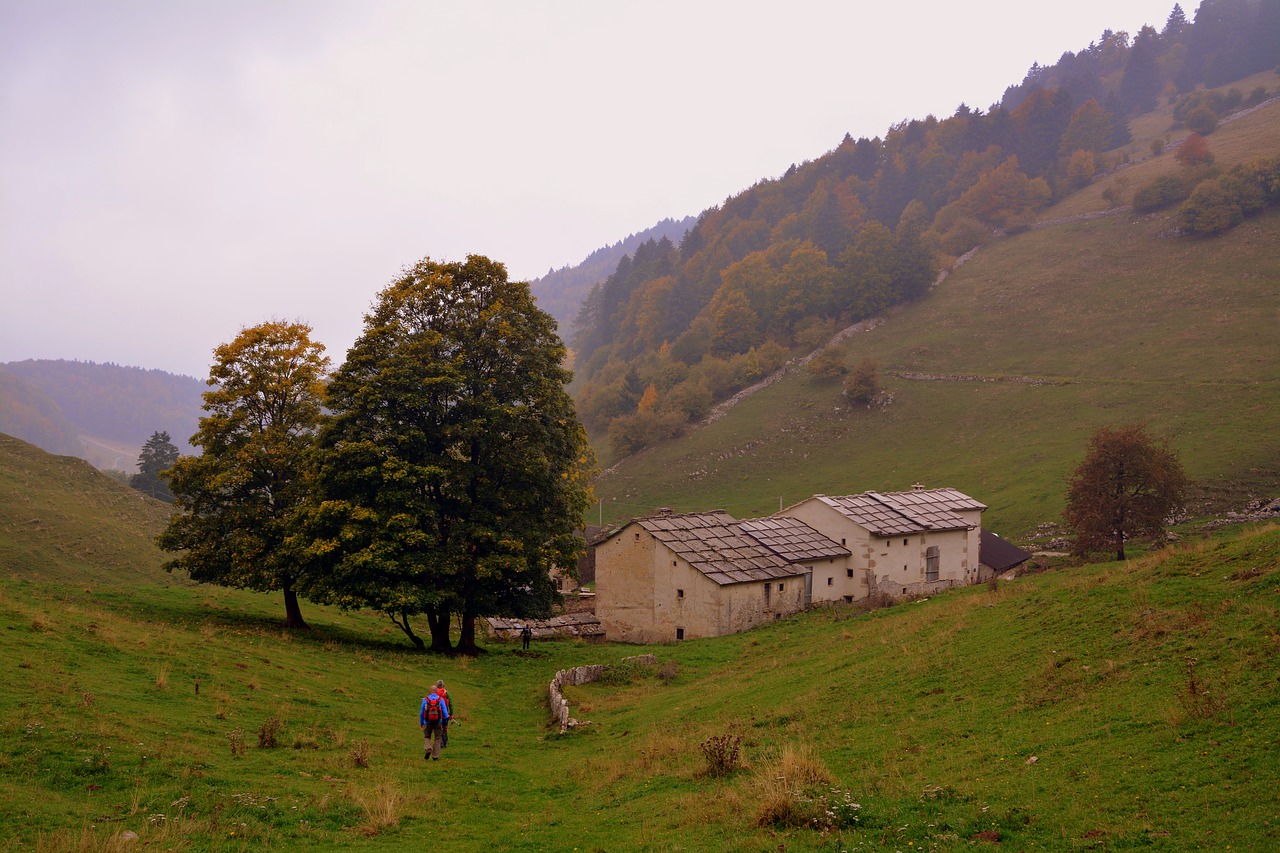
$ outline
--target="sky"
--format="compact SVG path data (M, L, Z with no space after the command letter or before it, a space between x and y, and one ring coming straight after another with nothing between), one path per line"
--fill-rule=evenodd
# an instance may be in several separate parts
M268 319L305 322L339 365L379 292L417 260L458 261L477 253L505 263L512 278L532 280L668 218L691 216L837 146L844 135L876 137L903 120L950 116L961 103L986 110L1031 68L1084 48L1108 28L1135 34L1144 23L1162 30L1174 0L1078 0L1060 5L1008 0L875 2L860 0L576 2L389 0L0 0L0 363L34 358L108 362L207 378L214 348Z

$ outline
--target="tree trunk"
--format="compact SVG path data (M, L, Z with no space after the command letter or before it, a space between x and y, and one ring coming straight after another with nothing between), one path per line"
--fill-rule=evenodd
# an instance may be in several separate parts
M297 594L292 585L285 585L283 590L286 612L286 628L308 630L309 626L302 617Z
M450 653L454 650L450 639L451 614L447 609L441 608L441 611L427 611L428 622L431 635L431 652Z
M476 643L475 636L476 618L474 614L464 612L461 619L461 634L457 649L460 654L471 656L477 656L481 653Z
M406 635L410 640L418 651L426 651L426 646L423 640L413 632L412 628L409 622L407 614L401 613L398 619L395 614L388 614L391 619Z

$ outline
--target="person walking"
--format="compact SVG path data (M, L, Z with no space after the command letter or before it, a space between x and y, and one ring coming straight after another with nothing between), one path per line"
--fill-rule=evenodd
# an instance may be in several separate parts
M449 710L446 700L433 689L423 700L420 709L420 724L424 737L424 760L438 760L446 726L449 718Z
M446 748L448 744L448 734L449 724L457 712L452 700L445 688L443 680L437 680L435 690L444 702L448 712L443 724L443 728L441 742L441 749Z
M524 651L530 649L530 641L532 637L532 630L527 624L522 627L521 634L522 642Z

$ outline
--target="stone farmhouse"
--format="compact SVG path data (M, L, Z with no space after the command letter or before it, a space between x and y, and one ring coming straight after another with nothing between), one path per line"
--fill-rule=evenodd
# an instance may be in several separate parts
M667 509L630 522L595 543L596 612L610 640L641 643L663 642L736 633L822 603L859 601L869 595L912 596L978 582L982 503L954 489L925 489L920 485L907 492L861 494L840 497L816 496L765 518L738 521L726 512L674 513Z

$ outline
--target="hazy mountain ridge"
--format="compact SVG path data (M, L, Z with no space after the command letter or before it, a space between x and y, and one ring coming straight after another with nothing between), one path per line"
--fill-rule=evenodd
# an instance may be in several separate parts
M696 221L696 217L690 216L679 220L667 218L648 229L631 235L611 245L597 249L576 265L567 265L557 270L549 270L547 274L531 282L531 288L541 308L557 320L561 336L567 340L572 340L575 322L585 296L590 289L613 273L622 258L634 252L638 246L650 240L668 239L677 244Z
M0 364L0 430L54 453L82 456L101 468L118 468L132 473L138 448L155 432L168 432L174 445L189 452L187 441L197 428L206 382L160 370L65 360L28 360Z

